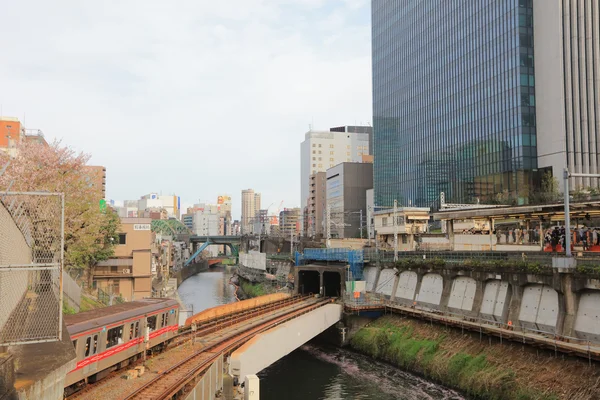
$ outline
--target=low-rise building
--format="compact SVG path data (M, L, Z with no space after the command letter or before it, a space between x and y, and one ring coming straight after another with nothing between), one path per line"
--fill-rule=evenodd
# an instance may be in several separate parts
M394 250L394 234L397 229L398 237L398 251L411 251L415 249L415 236L427 232L430 215L430 209L425 207L403 207L397 209L396 216L396 227L394 224L394 213L393 209L380 210L374 212L374 231L380 248L390 250Z
M153 234L151 230L151 218L121 218L121 226L113 257L105 261L99 262L92 271L93 287L100 289L109 295L120 296L127 301L131 301L152 296L152 256Z

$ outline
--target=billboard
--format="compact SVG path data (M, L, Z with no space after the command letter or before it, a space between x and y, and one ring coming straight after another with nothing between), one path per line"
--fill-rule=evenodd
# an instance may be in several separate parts
M231 197L227 195L219 195L217 200L217 204L219 205L232 202L231 201Z

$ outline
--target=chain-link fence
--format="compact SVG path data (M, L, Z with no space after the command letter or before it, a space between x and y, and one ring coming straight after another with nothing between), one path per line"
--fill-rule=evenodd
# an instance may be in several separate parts
M62 332L62 276L64 237L64 199L63 194L54 193L0 192L0 345L9 345L44 342L61 340Z

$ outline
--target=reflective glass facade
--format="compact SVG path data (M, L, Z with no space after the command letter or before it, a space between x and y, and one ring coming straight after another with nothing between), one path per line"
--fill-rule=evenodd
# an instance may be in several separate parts
M462 203L501 201L511 197L524 204L533 186L533 173L537 168L533 31L533 12L531 0L372 0L372 43L374 138L374 187L376 205L391 206L396 198L401 205L432 206L439 201L440 192L445 192L447 202Z

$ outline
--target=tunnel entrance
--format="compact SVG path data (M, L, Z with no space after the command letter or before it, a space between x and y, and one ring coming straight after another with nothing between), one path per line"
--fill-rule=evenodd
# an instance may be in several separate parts
M302 270L298 272L299 277L298 288L298 293L303 294L320 294L320 275L319 271Z
M323 285L324 291L323 295L331 297L341 297L341 276L339 272L327 271L323 271Z

